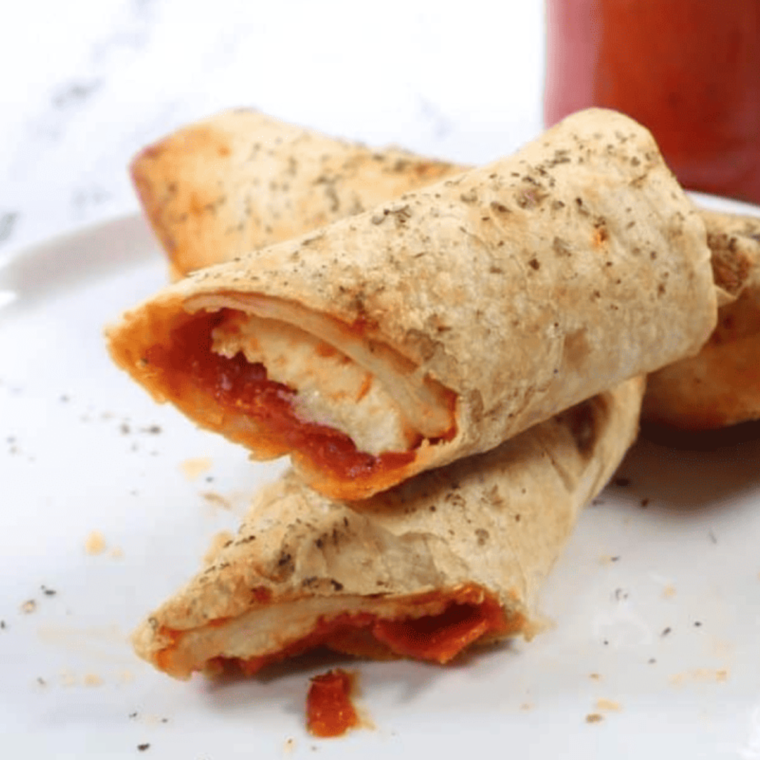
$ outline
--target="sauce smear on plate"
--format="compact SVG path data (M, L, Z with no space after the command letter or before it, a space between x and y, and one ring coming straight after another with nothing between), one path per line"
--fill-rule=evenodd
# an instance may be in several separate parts
M312 735L322 738L327 738L341 736L358 725L358 717L351 700L355 677L342 669L334 669L324 674L312 677L307 697L307 727Z

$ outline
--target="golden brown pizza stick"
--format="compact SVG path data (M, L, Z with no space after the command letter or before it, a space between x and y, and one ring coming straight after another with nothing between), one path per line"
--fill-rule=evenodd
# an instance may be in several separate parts
M199 268L231 260L242 253L293 237L441 179L465 171L467 167L415 156L395 149L371 150L365 146L327 137L252 111L241 110L225 112L182 129L140 153L132 162L132 174L146 213L169 258L175 279ZM719 427L760 417L760 380L754 359L760 351L760 219L699 210L706 229L720 301L719 325L700 353L656 373L649 383L643 414L647 420L690 429Z
M432 467L487 450L536 423L633 375L649 372L697 351L715 326L716 304L703 223L663 162L650 133L625 116L595 109L567 119L513 156L422 189L309 234L199 272L165 290L126 315L108 334L113 358L159 400L169 400L198 423L249 447L257 459L290 453L297 468L312 486L333 498L360 499Z
M510 636L531 637L541 626L536 602L539 590L572 531L583 506L602 489L636 436L644 380L636 377L525 432L492 451L419 476L365 502L361 507L320 497L290 471L257 496L236 537L227 543L200 573L149 616L132 637L137 654L177 679L233 661L249 675L272 663L319 646L370 658L403 657L445 663L467 649Z
M190 125L140 152L131 163L131 175L148 220L169 256L172 275L176 278L193 270L218 263L317 228L332 221L371 208L384 201L464 170L449 163L425 159L392 147L378 152L362 145L321 135L317 132L283 122L251 110L240 109L226 112Z

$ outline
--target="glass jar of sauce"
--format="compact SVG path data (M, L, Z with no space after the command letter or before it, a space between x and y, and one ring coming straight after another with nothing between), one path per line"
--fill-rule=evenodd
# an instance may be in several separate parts
M544 115L547 127L574 111L591 106L607 107L626 113L652 130L671 169L685 187L760 203L760 0L546 0L547 58Z

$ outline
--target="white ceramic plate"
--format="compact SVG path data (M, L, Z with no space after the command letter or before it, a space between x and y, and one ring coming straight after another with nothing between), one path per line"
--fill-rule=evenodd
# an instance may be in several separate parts
M760 757L760 435L706 452L677 450L641 440L629 454L614 483L586 513L543 593L543 611L556 625L529 644L507 645L448 669L409 662L352 664L360 673L361 707L375 725L336 740L315 740L305 732L303 713L308 677L325 669L326 660L292 664L264 677L216 685L199 678L180 684L135 659L126 638L139 619L194 572L214 533L235 528L253 490L283 465L251 465L239 449L195 429L172 409L158 407L108 361L102 337L103 324L165 283L165 264L142 221L132 216L0 260L0 732L3 757L149 757L153 758L306 757L415 757L461 758L469 755L542 758L679 757ZM714 208L749 210L734 203L702 198Z

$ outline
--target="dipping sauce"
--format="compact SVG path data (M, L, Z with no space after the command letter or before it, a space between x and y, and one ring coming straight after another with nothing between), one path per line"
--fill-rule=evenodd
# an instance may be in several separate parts
M713 0L546 0L547 62L544 113L547 126L580 109L598 105L626 113L652 131L671 169L686 188L760 202L760 0L734 0L724 3Z

